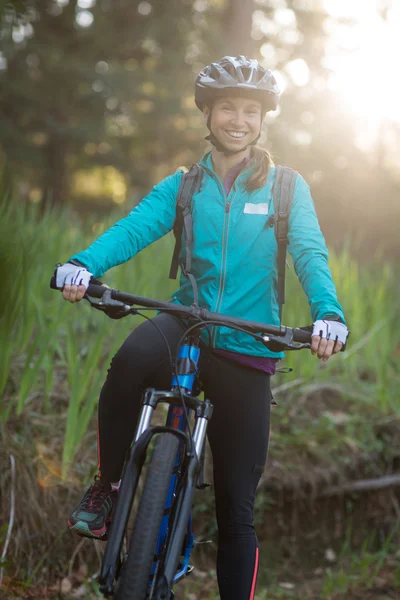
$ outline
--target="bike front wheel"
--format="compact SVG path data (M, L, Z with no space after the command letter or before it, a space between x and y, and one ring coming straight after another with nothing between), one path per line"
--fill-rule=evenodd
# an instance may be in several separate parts
M168 433L163 433L156 440L152 456L149 465L145 483L137 512L132 535L130 539L127 555L121 569L121 574L117 586L115 600L145 600L149 586L150 574L161 523L164 513L164 509L172 474L179 446L179 441L175 435Z

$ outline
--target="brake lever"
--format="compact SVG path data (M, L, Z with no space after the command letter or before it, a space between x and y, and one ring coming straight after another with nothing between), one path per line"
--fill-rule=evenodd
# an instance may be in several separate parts
M311 347L311 343L299 343L293 341L293 329L288 328L284 336L266 335L261 336L262 343L270 350L274 352L295 350L308 349Z
M110 312L111 313L115 312L118 316L120 318L129 314L137 314L137 310L129 305L117 300L112 297L112 289L105 286L105 290L101 298L96 298L87 294L83 297L89 302L92 307L96 309L106 313Z

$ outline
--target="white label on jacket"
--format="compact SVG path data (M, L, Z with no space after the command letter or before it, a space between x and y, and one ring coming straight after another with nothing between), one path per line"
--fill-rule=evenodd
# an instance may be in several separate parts
M259 203L255 204L253 203L245 203L244 213L247 214L256 214L267 215L269 211L268 203Z

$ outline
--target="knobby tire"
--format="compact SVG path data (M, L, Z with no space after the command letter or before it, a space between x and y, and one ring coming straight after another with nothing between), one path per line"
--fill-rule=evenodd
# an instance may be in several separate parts
M127 557L122 567L120 579L117 586L115 600L145 600L148 590L151 568L153 560L171 477L180 442L174 434L163 433L156 440L152 456L149 465L145 483L137 512L132 535L130 539Z

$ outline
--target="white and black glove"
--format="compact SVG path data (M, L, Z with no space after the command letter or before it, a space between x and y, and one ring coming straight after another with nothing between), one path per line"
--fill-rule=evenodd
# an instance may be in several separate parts
M312 336L317 336L323 339L332 340L336 343L337 342L341 342L345 346L349 333L348 329L344 324L339 321L323 319L324 320L317 320L313 325Z
M86 288L88 288L91 277L92 278L93 274L87 270L84 266L79 265L75 265L71 263L66 263L56 269L56 282L57 288L63 289L65 285L75 285L77 286L82 285Z

